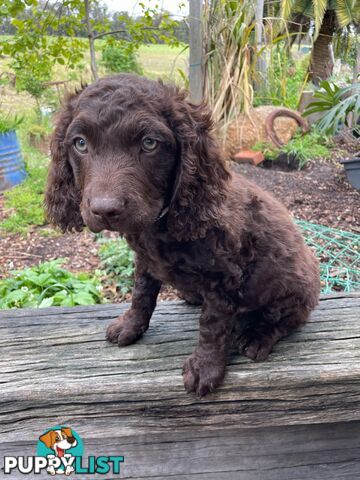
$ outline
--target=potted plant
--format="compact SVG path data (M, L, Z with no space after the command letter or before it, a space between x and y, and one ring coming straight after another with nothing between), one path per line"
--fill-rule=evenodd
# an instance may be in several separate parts
M318 122L317 127L321 133L336 135L345 129L351 132L354 137L359 138L360 134L359 120L360 118L360 83L355 83L347 87L341 88L336 85L323 80L320 84L321 90L314 93L314 101L308 105L303 115L309 115L315 113L321 114L321 118ZM340 161L344 166L349 182L355 188L360 190L360 151L352 158Z
M7 115L5 115L0 112L0 192L10 188L20 183L25 179L26 175L25 165L22 156L20 147L16 133L16 129L23 120L17 117L11 118Z

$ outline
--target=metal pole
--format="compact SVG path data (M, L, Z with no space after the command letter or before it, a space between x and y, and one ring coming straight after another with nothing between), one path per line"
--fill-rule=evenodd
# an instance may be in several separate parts
M202 0L190 0L189 16L190 34L190 44L189 67L190 100L195 103L200 103L203 99L203 53L202 28Z

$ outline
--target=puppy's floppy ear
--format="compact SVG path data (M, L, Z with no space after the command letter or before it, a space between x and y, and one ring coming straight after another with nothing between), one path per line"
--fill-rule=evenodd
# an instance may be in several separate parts
M55 442L55 432L51 431L48 432L39 437L40 441L41 441L45 444L47 448L51 448L51 447Z
M73 437L72 431L71 428L67 427L64 427L60 430L68 437Z
M168 219L168 228L171 234L178 240L193 240L205 236L208 229L217 226L221 215L220 208L226 197L226 184L230 176L222 158L216 141L212 133L213 124L210 112L205 104L195 105L187 100L185 91L174 90L168 89L173 99L173 105L172 114L169 120L175 133L179 157L176 177Z
M51 142L51 161L48 175L47 188L45 196L45 204L48 220L54 224L60 227L63 232L72 230L81 231L84 225L80 210L81 193L75 182L73 171L68 159L68 155L67 148L64 144L65 137L67 129L71 122L73 117L74 106L79 92L68 97L64 106L57 116L55 128Z

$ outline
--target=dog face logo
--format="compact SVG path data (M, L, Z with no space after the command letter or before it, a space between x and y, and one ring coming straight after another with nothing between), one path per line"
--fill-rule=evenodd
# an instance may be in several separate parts
M38 454L45 455L49 462L47 472L52 475L60 474L64 474L67 476L74 472L74 457L82 454L82 446L80 438L72 429L66 426L58 426L47 431L39 437L38 448Z
M63 457L65 453L65 451L77 445L77 441L74 436L70 428L65 427L58 430L51 430L40 437L40 439L46 446L54 451L56 456Z
M46 430L38 439L36 449L36 455L29 456L15 455L11 455L4 456L4 465L2 469L6 475L16 472L26 475L32 474L37 475L46 472L53 476L60 474L67 476L71 475L72 473L82 475L106 475L105 480L121 473L121 466L124 461L124 456L120 455L107 455L102 454L98 456L91 455L84 458L84 446L83 441L77 432L68 426L58 425Z

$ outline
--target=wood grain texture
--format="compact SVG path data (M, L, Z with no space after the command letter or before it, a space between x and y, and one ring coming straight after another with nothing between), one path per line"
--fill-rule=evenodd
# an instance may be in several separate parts
M357 480L360 476L360 422L282 427L242 429L233 428L219 434L220 431L175 433L104 438L85 438L85 447L86 455L123 455L125 460L120 477L126 479L179 480ZM35 442L15 442L10 444L0 444L0 456L34 455ZM26 475L30 480L50 478L46 473L42 475ZM24 475L17 473L10 475L10 480L22 480ZM102 476L88 475L80 475L81 480L91 480Z
M256 364L238 355L232 356L224 384L217 392L202 399L187 395L183 388L181 373L182 364L196 343L198 310L181 302L165 302L158 305L147 333L137 344L120 349L103 341L106 324L125 309L127 305L104 305L61 309L21 310L0 312L0 451L17 456L28 450L32 454L37 438L45 429L58 424L70 424L85 440L86 450L110 455L111 445L120 445L112 453L127 454L128 478L231 479L336 479L359 478L360 398L360 293L323 298L306 326L278 344L267 362ZM281 473L276 465L276 455L283 455L281 466L288 457L290 466ZM316 442L314 459L310 453L304 454L307 442ZM180 470L175 470L176 452L182 457ZM252 455L258 456L258 448L268 459L251 460ZM319 470L319 476L308 477L306 472L314 468ZM214 455L220 462L217 468L210 460ZM287 458L285 446L292 445L292 452ZM331 469L338 472L337 476L328 476ZM200 459L208 459L208 468ZM250 444L257 450L251 453ZM300 458L296 456L300 444ZM264 472L261 477L253 472Z

